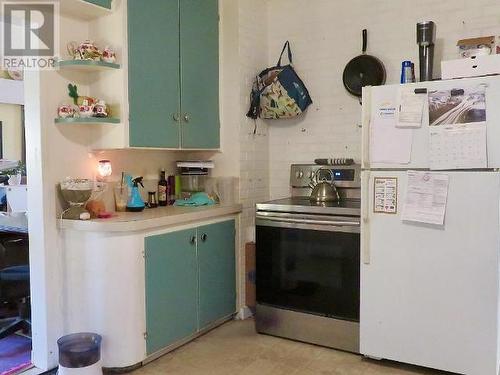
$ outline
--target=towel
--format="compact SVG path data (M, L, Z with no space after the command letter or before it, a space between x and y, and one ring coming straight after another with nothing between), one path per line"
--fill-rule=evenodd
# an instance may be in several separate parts
M207 193L202 192L198 192L191 195L192 196L188 199L182 200L177 200L174 202L174 206L192 206L194 207L199 206L214 205L215 201L211 198L209 197Z

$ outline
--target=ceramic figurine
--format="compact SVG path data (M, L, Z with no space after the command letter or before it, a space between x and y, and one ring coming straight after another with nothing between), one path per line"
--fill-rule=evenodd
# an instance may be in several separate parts
M63 104L58 107L58 117L61 118L70 118L75 116L75 110L73 106L67 104Z
M96 98L88 96L79 96L77 100L77 105L79 106L83 104L84 104L85 101L87 101L88 105L92 105L93 107L95 105L97 101Z
M67 48L68 52L73 59L78 60L90 60L99 61L101 58L101 52L93 42L89 40L85 40L85 41L81 43L77 46L76 42L72 42L68 43Z
M93 98L85 97L84 98L79 106L79 109L80 117L85 118L91 117L93 115L94 111L94 103L92 99Z
M107 107L105 101L101 99L99 99L95 105L93 110L94 114L94 117L108 117Z
M104 62L111 63L115 63L116 59L116 54L113 48L109 46L106 46L103 51L102 54L102 59Z
M74 41L72 41L67 43L66 48L68 53L71 58L76 59L77 52L78 46L76 42Z

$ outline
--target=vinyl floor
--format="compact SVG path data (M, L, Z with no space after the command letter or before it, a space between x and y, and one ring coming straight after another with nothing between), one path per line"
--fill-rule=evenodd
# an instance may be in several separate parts
M254 329L253 319L243 321L231 321L188 344L160 358L133 372L133 375L158 375L162 374L191 375L264 375L268 374L277 375L383 375L450 374L412 366L404 365L393 362L370 360L358 355L270 336L257 334Z

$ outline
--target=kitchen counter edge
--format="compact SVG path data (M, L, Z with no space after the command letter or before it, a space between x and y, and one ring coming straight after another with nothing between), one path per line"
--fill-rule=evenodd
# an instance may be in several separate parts
M221 205L197 207L179 207L173 206L148 209L140 213L134 213L128 212L115 214L117 215L109 219L94 219L85 221L81 220L59 220L59 229L95 232L125 232L138 231L163 227L182 225L225 216L239 214L243 208L241 204L233 204L231 205Z

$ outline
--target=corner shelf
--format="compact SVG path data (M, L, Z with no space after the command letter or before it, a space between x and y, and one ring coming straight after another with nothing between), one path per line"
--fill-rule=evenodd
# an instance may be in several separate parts
M118 118L115 118L111 117L107 118L103 118L93 117L83 118L79 117L81 118L57 118L53 121L57 124L76 124L74 125L81 124L118 124L122 121Z
M89 72L94 72L107 70L120 69L120 64L104 62L105 61L81 60L59 60L55 62L55 66L61 68L59 69L71 70Z

